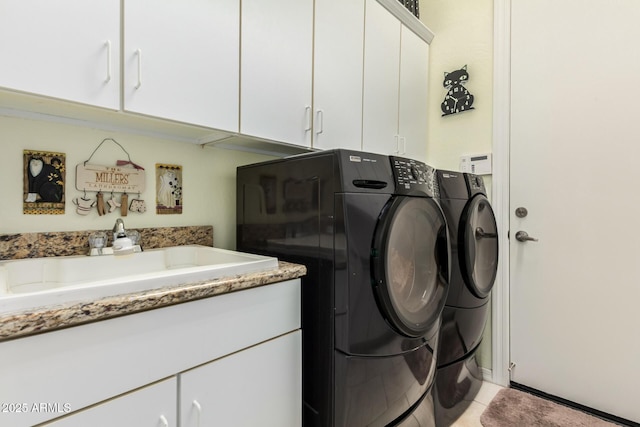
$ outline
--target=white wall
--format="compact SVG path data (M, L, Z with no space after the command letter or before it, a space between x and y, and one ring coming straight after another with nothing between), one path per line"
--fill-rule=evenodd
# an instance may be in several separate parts
M461 155L492 153L493 37L493 0L420 0L420 20L434 32L435 36L430 46L429 123L427 154L428 163L437 168L442 169L458 170ZM446 90L443 86L444 73L459 69L466 65L470 77L466 87L474 96L474 110L442 117L440 105L446 94ZM479 363L486 368L491 368L491 321L489 317L479 354ZM489 193L491 189L491 176L484 176L485 184Z
M143 166L146 171L146 189L141 196L146 202L148 210L143 214L129 212L124 219L126 226L130 228L164 226L214 225L214 246L229 249L235 249L235 184L236 166L268 159L269 157L255 154L211 148L202 148L197 145L136 135L105 131L56 123L0 116L0 141L2 165L0 169L0 180L3 184L0 233L10 233L99 229L111 229L119 216L116 211L100 217L95 209L87 216L78 215L71 200L83 194L75 189L75 169L77 164L85 161L104 138L112 137L127 149L133 161ZM33 149L66 153L66 207L64 215L26 215L22 214L23 168L22 152L26 149ZM156 215L155 210L155 163L177 164L182 166L184 203L183 213L178 215ZM127 157L116 144L106 142L92 159L92 163L114 165L116 160ZM87 193L94 198L96 193ZM105 199L111 197L105 193Z

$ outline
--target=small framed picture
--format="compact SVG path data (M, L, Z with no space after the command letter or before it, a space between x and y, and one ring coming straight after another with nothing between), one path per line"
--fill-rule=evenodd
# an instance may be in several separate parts
M156 214L181 214L183 206L182 167L183 166L167 164L156 164Z
M65 214L65 187L66 157L64 153L33 150L23 150L23 214Z

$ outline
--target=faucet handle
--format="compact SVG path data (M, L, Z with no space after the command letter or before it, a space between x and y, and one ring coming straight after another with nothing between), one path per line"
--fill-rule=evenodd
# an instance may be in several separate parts
M135 230L127 230L126 233L126 237L130 238L133 245L137 245L141 244L140 235L139 231Z
M96 248L100 249L106 246L107 240L107 238L106 233L102 232L93 232L89 237L89 242L90 248Z

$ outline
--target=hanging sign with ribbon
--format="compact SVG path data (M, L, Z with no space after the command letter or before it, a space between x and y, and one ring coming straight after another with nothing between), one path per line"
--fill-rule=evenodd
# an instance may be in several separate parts
M87 160L77 165L76 170L76 189L80 191L124 192L129 193L140 193L144 191L145 187L145 171L143 167L131 161L129 154L118 142L111 138L105 138L98 146ZM94 154L102 145L105 141L111 141L117 144L127 154L127 160L118 160L115 166L109 166L93 164L89 163Z

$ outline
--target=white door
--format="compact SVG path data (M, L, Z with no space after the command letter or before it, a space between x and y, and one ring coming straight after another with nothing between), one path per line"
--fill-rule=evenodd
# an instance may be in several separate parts
M511 361L516 364L510 380L639 423L638 386L640 382L640 333L640 245L637 232L640 213L638 162L640 158L640 86L637 81L640 71L639 27L640 3L636 0L512 0L511 53L512 102L511 121L510 229ZM525 231L540 241L519 242L515 239L516 231ZM525 207L529 213L522 219L514 214L517 207Z
M124 5L124 110L229 131L238 131L240 7L238 0L191 0L187 3L165 0L158 1L144 0L125 0Z

